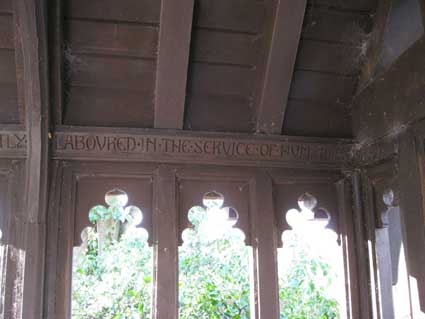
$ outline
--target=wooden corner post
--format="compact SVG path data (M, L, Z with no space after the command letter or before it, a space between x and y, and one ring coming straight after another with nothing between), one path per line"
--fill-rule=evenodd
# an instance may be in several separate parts
M23 73L19 75L23 80L22 99L25 103L25 121L28 141L27 154L26 185L22 195L25 200L24 230L22 235L23 249L25 253L25 261L22 303L23 303L22 318L29 319L43 319L43 308L46 232L46 219L48 196L48 153L49 141L48 137L49 127L48 69L47 42L47 0L14 0L15 26L19 45L16 49L22 51Z

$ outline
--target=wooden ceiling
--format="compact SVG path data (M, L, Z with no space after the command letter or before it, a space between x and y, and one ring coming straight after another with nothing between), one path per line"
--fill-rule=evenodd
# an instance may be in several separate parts
M49 38L50 98L54 125L166 128L189 130L333 137L352 137L349 103L355 93L377 0L298 0L144 0L50 0L49 5ZM25 110L22 91L22 55L17 42L12 0L0 0L0 115L0 124L23 124Z

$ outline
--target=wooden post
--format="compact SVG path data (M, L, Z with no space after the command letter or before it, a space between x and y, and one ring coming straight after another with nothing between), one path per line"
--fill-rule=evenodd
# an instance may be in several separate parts
M253 265L253 300L251 307L254 313L254 318L259 319L279 319L278 281L277 252L277 229L275 219L273 200L272 194L273 190L272 179L264 172L258 172L255 178L251 182L252 231Z
M175 174L173 170L165 166L160 166L155 177L154 210L153 220L154 230L153 238L154 240L154 286L153 309L153 319L178 319L178 234L176 194L176 187Z
M46 229L46 218L48 194L48 151L49 141L48 137L49 123L48 89L47 26L47 4L45 0L15 0L14 6L17 34L21 47L15 48L22 51L23 73L19 75L23 80L23 101L25 101L25 109L28 145L27 154L26 186L24 191L26 203L24 227L22 237L25 255L25 261L22 304L23 302L22 318L29 319L41 319L43 315L43 308L45 261Z

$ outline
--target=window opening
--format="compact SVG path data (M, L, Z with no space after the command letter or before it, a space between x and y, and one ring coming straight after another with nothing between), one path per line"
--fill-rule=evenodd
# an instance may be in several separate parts
M282 236L283 247L278 250L279 286L280 319L315 319L320 318L327 319L346 318L345 306L346 302L342 252L337 242L337 235L331 230L326 228L330 221L330 216L326 210L321 208L315 209L317 205L317 200L313 195L306 193L298 198L299 210L291 209L286 214L286 219L291 229L284 232Z
M99 205L92 208L89 213L89 219L93 226L84 229L81 235L82 245L74 248L73 257L72 290L72 319L114 319L118 318L135 319L142 319L151 318L152 266L152 249L147 242L148 235L146 230L138 226L142 224L143 218L142 210L135 206L126 206L128 202L128 195L123 191L116 188L106 193L105 200L107 207Z
M188 213L188 217L193 227L184 231L182 235L184 244L179 249L179 319L250 319L250 257L251 249L244 244L245 237L242 231L234 227L238 220L238 212L232 207L222 207L224 203L224 197L219 192L209 192L203 196L203 207L193 207Z

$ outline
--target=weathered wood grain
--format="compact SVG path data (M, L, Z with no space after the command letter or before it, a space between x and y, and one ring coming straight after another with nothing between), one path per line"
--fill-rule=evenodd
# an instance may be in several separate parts
M253 118L253 103L252 99L248 98L234 96L202 95L192 94L187 96L186 101L186 106L185 129L197 131L210 131L233 132L244 132L249 133L254 132L255 122ZM235 122L234 118L238 118L238 121Z
M371 19L368 14L348 11L331 10L319 7L309 6L306 11L302 35L302 38L326 41L346 43L354 45L361 45L363 41L367 40L367 35L371 29Z
M161 1L157 0L121 0L118 2L114 0L92 0L90 1L80 0L65 1L65 15L74 18L84 19L105 20L139 23L144 23L159 24L160 14Z
M262 38L254 35L249 35L238 33L231 33L199 28L195 28L192 33L191 48L192 46L191 59L195 62L201 62L218 63L236 65L252 66L256 65L261 44Z
M20 121L20 116L18 108L18 97L16 84L0 84L0 123L5 124L18 124Z
M144 58L155 58L157 54L158 38L158 27L138 24L129 24L113 22L98 22L82 20L69 20L67 25L68 33L67 41L70 48L74 54L83 53L124 56Z
M26 117L25 122L27 130L28 145L25 190L25 220L22 237L24 241L25 261L22 302L23 306L22 317L29 319L39 319L43 318L46 230L46 223L48 196L49 152L48 134L49 130L49 113L47 39L47 5L45 1L35 0L18 0L13 2L20 47L16 50L21 50L23 71L22 77L24 85L23 91L26 110Z
M13 17L10 13L10 15L0 15L0 49L13 49L14 47L14 38L13 21Z
M297 63L296 67L300 70L307 70L312 71L333 73L339 75L355 76L359 71L360 64L362 63L361 51L361 47L353 47L339 43L332 43L306 39L300 41L300 46L298 50Z
M253 95L256 74L254 69L250 68L202 63L192 63L189 70L188 89L189 93L229 96L248 97Z
M354 1L350 0L309 0L308 3L312 5L318 5L328 7L357 11L373 12L376 8L378 0L358 0Z
M202 27L214 29L251 33L261 33L265 17L265 3L261 1L251 0L197 0L196 3L194 13L194 20L193 24L198 27Z
M332 74L308 71L296 70L294 74L293 80L289 97L295 99L339 103L342 105L351 100L353 94L356 86L356 79L351 77L339 76Z
M119 57L82 55L74 55L70 53L66 58L68 59L69 79L71 86L80 86L97 88L124 89L135 89L145 92L153 92L154 88L155 66L155 61L151 61L138 59L127 59Z
M154 97L152 92L151 94L136 90L101 88L93 88L73 86L69 88L67 102L67 108L64 117L64 123L70 125L120 127L144 127L148 128L153 127L154 117Z
M418 121L425 117L425 100L424 96L425 78L425 69L422 61L425 51L425 39L421 39L399 58L389 69L355 97L353 104L353 123L354 133L359 141L363 141L372 140L390 134L397 134L411 123Z
M284 135L297 136L337 137L351 138L352 135L351 120L348 109L340 103L330 102L326 102L298 99L289 99L284 123L282 132Z

